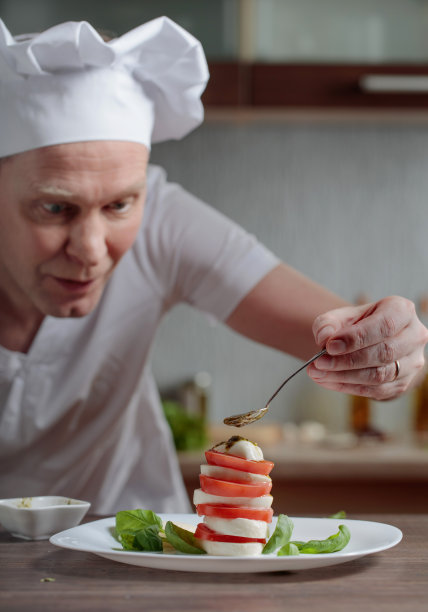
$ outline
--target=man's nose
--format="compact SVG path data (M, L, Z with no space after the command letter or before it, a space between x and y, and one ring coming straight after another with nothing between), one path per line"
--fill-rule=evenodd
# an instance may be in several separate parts
M106 229L103 220L94 216L89 218L82 219L73 223L70 230L66 247L66 251L69 256L85 266L97 266L107 253L106 234Z

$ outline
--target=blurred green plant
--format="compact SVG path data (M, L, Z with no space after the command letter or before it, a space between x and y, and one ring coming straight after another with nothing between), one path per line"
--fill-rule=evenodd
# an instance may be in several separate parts
M166 419L171 429L176 449L181 451L190 450L200 450L206 448L208 441L208 435L205 420L203 416L188 414L180 403L172 400L163 400L162 405Z

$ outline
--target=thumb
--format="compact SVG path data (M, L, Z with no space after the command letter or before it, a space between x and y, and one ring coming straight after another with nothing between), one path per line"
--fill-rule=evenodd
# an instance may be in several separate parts
M351 326L368 315L373 308L374 304L366 304L357 306L347 306L332 310L317 316L313 323L312 330L316 342L320 347L325 346L328 341L339 334L343 330Z

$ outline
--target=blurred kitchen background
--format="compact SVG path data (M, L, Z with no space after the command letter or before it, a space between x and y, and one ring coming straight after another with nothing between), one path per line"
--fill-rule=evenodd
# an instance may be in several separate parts
M154 146L151 162L164 166L172 179L243 225L289 264L351 301L376 300L388 294L401 294L415 301L427 323L428 261L428 0L125 0L117 1L101 0L0 0L0 15L14 34L42 29L64 20L89 20L94 26L119 35L153 17L168 15L200 39L208 57L212 77L205 96L206 123L183 140ZM153 353L153 369L173 422L178 402L192 412L200 410L208 423L218 426L227 415L260 407L299 361L250 342L185 306L171 312L160 327ZM331 447L352 446L352 398L320 389L302 373L276 398L263 422L270 435L303 442L331 439ZM418 389L393 402L373 402L358 408L369 440L413 441L418 417L420 430L428 429L427 407L417 416ZM400 465L384 464L383 477L389 471L428 477L428 461L406 457ZM188 447L206 444L196 436Z

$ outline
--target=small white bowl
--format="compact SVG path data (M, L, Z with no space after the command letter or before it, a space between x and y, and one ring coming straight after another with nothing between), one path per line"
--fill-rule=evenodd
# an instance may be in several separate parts
M39 540L46 539L58 532L75 526L80 523L90 506L89 502L58 496L40 496L36 497L5 499L0 500L0 522L6 530L16 537L31 540Z

